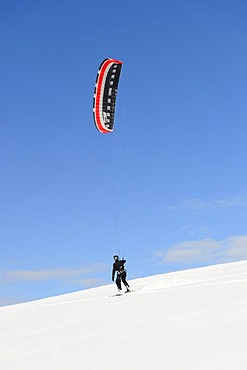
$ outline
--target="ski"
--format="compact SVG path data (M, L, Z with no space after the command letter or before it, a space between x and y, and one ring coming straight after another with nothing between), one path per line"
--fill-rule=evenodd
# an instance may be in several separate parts
M110 297L123 296L124 294L133 292L135 290L128 290L130 291L126 291L121 293L117 293L111 296L108 297Z

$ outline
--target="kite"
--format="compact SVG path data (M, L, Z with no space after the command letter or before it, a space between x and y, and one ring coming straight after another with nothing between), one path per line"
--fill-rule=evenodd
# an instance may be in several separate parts
M97 129L102 133L108 133L113 131L115 110L117 90L122 66L122 62L118 60L108 58L103 61L100 66L96 80L95 88L94 92L93 109L94 121Z

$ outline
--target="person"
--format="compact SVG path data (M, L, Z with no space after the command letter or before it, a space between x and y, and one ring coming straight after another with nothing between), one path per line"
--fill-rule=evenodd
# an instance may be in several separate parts
M116 283L118 290L119 293L122 293L121 281L125 286L127 290L126 291L126 292L130 292L131 291L128 283L126 280L127 273L125 269L124 270L124 265L126 262L125 258L121 260L120 261L119 256L115 255L113 258L115 262L113 263L112 274L112 281L114 282L115 273L117 273L116 282Z

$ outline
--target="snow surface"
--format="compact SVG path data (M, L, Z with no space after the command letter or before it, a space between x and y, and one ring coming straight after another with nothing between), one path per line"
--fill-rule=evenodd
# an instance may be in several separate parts
M119 297L114 296L116 289L114 284L41 300L0 308L0 370L7 370L114 370L118 369L133 370L247 370L247 261L239 262L153 276L130 281L131 288L135 291Z

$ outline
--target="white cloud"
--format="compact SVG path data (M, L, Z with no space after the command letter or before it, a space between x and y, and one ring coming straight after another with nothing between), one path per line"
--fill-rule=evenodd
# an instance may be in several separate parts
M193 198L185 200L176 205L171 206L170 209L172 210L179 211L184 210L200 212L201 211L219 209L224 209L234 207L247 207L247 197L245 196L237 196L229 199L207 200L206 200L199 198Z
M105 283L102 279L90 278L84 278L80 279L73 279L69 281L72 284L79 285L85 287L93 287L97 286L102 285Z
M24 301L19 298L21 297L10 297L0 296L0 306L5 306L15 304L19 302L23 302Z
M181 242L172 246L167 249L159 250L155 252L155 256L163 263L198 264L206 264L217 263L232 262L244 259L247 259L247 235L240 235L238 236L230 237L219 241L209 238L198 240L192 240Z
M84 268L62 268L42 270L0 270L0 283L9 283L24 282L22 281L29 282L49 280L64 280L69 282L77 280L83 279L85 275L93 274L107 270L107 266L103 264L94 264ZM90 285L92 285L92 279L90 279Z
M196 236L195 235L203 237L205 237L211 234L211 233L205 225L194 226L190 224L187 224L182 226L182 231L186 233L192 237Z

